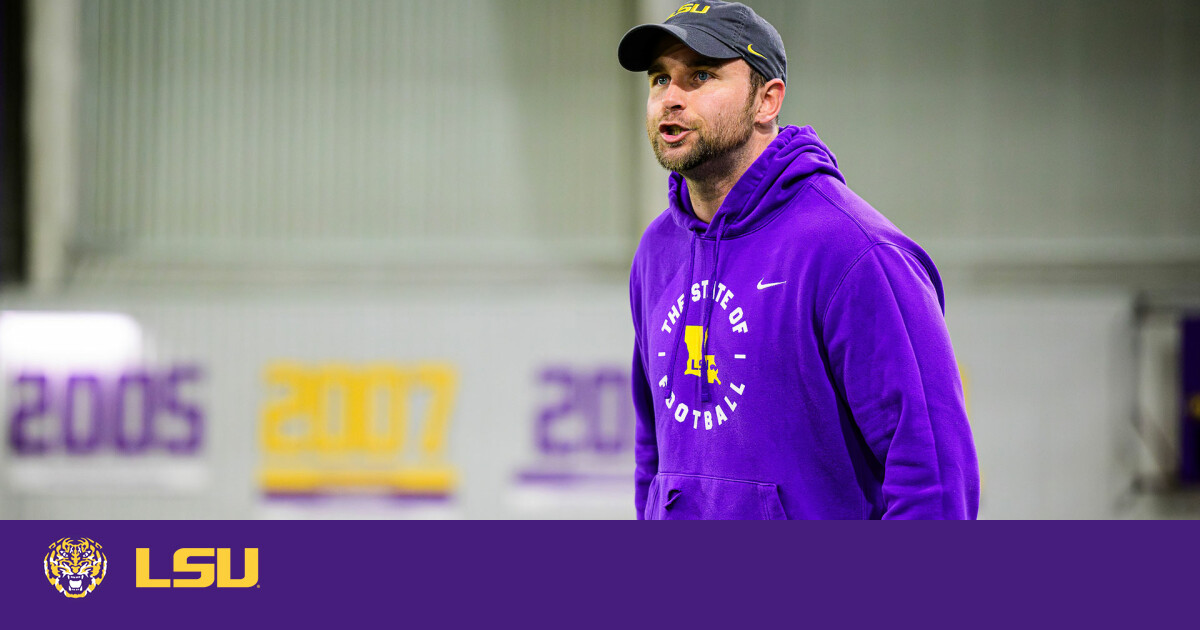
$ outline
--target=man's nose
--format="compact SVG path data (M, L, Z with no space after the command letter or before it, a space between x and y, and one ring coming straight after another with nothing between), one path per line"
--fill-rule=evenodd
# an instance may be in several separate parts
M665 89L661 102L664 109L672 110L683 109L686 107L686 95L685 91L672 81Z

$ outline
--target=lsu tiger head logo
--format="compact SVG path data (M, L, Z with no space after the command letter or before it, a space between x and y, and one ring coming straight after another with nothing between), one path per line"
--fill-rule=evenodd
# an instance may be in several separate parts
M62 538L51 544L44 560L44 569L46 577L55 588L69 598L82 598L92 592L105 578L107 567L107 559L101 551L101 545L90 538Z

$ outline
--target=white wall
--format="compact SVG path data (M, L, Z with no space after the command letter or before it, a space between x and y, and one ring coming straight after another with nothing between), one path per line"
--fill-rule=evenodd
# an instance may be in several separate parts
M851 186L921 242L943 263L1001 265L1017 262L1046 264L1188 260L1194 265L1200 255L1200 123L1200 6L1186 0L1161 0L1153 2L996 0L826 1L761 0L751 4L781 31L789 54L789 83L783 122L813 125L835 152Z
M641 133L626 126L627 96L612 48L627 22L621 4L526 1L393 2L376 0L226 2L100 0L81 3L81 176L75 274L83 283L162 264L236 268L250 274L263 265L507 265L621 261L632 237L630 140ZM96 264L125 265L102 273Z

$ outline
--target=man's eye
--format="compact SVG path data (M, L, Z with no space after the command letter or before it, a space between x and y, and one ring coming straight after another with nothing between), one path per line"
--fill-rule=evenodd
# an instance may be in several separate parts
M668 81L668 77L664 76L657 76L652 79L652 85L666 85Z
M706 81L711 78L711 75L705 71L700 71L696 73L696 79L699 81Z

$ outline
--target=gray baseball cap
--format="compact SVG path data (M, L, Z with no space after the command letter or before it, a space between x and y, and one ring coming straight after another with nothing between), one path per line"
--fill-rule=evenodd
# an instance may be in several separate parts
M653 62L658 44L663 36L670 35L701 55L717 59L741 58L768 80L778 78L786 82L786 56L782 39L774 27L743 3L714 1L708 2L695 2L682 5L661 24L645 24L633 28L624 35L618 47L618 57L622 66L630 71L645 72Z

